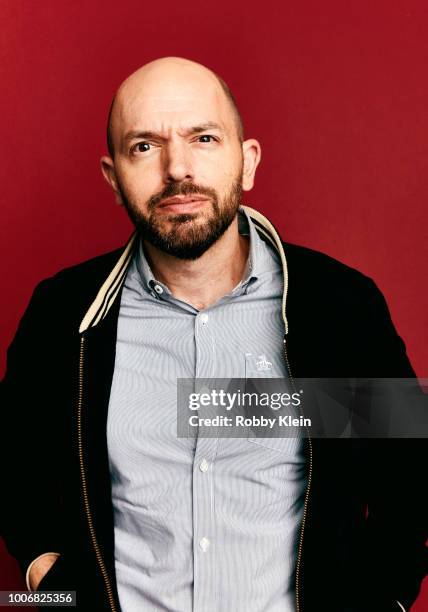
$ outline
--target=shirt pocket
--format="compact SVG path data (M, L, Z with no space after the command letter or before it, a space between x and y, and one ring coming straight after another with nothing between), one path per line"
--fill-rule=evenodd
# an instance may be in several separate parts
M245 352L245 379L260 378L280 378L286 375L285 374L282 363L279 363L277 355L273 355L268 352L261 351L256 353L252 352Z

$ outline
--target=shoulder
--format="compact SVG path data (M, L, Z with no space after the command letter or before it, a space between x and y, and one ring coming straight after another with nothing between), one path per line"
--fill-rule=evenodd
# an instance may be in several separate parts
M392 377L414 377L414 372L406 354L404 343L397 333L385 298L373 279L359 271L328 255L305 247L287 243L283 243L287 259L289 279L287 306L291 329L297 330L294 336L299 339L294 345L294 352L301 355L302 363L309 360L310 353L320 360L333 354L341 356L335 367L335 372L364 372L363 376ZM354 361L353 365L349 365L350 355ZM342 365L349 369L341 370ZM313 370L319 372L318 366Z
M90 286L97 281L103 282L108 275L112 270L119 259L125 247L121 247L99 255L71 266L69 266L60 270L47 280L57 284L65 284L72 285L79 284L83 289L86 285Z
M286 257L288 270L288 292L287 303L289 310L294 316L299 315L318 324L329 321L338 323L345 320L362 321L373 317L373 313L380 310L386 312L387 308L384 296L373 279L362 272L327 254L299 245L283 242Z
M28 309L33 312L39 311L42 317L52 322L63 320L77 324L97 294L100 288L118 261L125 248L124 246L114 250L104 253L74 265L61 269L53 275L40 281L34 289Z
M313 291L322 289L332 291L336 294L345 292L378 291L373 279L360 271L325 253L292 243L283 242L287 262L289 278L289 283L293 285L311 287Z

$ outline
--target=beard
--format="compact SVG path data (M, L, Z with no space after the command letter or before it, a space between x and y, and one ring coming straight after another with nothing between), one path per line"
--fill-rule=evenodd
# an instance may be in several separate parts
M124 205L129 216L141 238L145 240L163 252L183 260L196 260L208 250L226 231L234 219L240 205L242 190L242 169L227 193L220 202L217 193L214 189L188 182L168 184L164 190L148 199L146 215L136 203L127 197L122 186L118 185ZM201 211L193 213L169 214L157 214L157 206L165 199L180 196L199 195L209 198Z

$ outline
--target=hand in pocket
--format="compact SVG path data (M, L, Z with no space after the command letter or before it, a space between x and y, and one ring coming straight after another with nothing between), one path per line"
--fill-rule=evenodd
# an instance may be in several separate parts
M52 553L44 555L35 561L35 562L31 568L29 576L29 583L30 587L33 591L38 589L41 582L57 561L60 556Z

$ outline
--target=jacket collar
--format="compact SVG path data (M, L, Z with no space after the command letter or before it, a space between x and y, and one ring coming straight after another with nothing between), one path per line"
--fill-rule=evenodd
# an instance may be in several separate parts
M127 242L117 262L99 290L94 300L87 311L82 320L79 329L79 333L83 333L99 324L107 315L119 293L124 281L138 241L138 235L135 231ZM288 332L288 324L286 314L286 303L288 288L288 274L287 263L282 241L278 233L272 223L263 215L254 209L247 206L241 206L250 217L255 225L258 232L268 240L279 253L280 258L283 270L283 277L284 281L282 303L282 314L286 335Z

